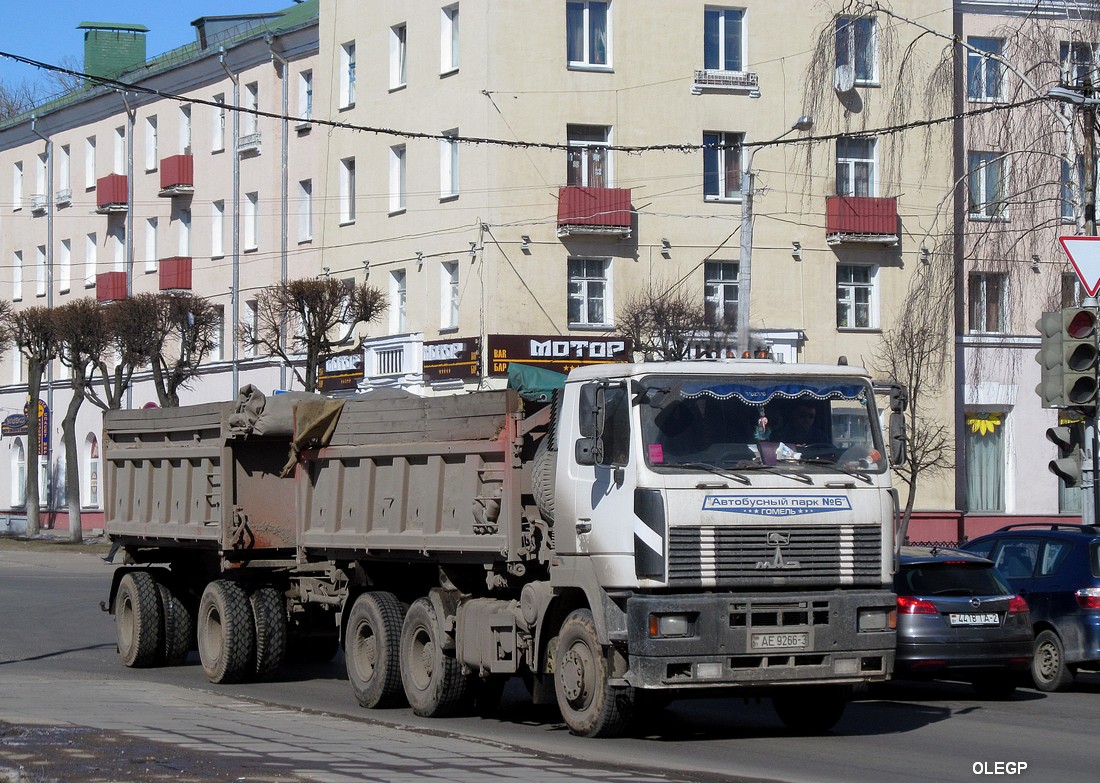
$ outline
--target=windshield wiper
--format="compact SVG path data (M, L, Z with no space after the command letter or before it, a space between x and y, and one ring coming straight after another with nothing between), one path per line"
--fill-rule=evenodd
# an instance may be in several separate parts
M872 484L873 480L869 474L865 472L844 467L838 462L821 457L811 457L798 460L804 464L810 464L824 466L837 471L861 480L866 483Z
M704 470L708 472L735 480L745 485L751 485L751 480L747 477L740 475L729 468L703 462L679 462L664 466L671 467Z

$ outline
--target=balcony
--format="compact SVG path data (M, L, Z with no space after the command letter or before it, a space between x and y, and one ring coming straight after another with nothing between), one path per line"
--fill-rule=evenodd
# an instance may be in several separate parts
M239 155L255 155L260 154L262 146L262 133L256 132L239 137L237 145L237 151Z
M631 235L633 215L631 204L631 190L619 188L597 188L570 186L559 189L557 237L582 236L611 236L626 238Z
M44 194L33 194L30 198L32 214L37 215L46 214L48 203L48 197Z
M160 163L160 197L172 197L194 194L194 169L193 156L186 154L182 154L165 158Z
M127 277L125 272L107 272L96 274L96 301L102 303L124 299L127 295Z
M125 213L128 208L128 184L126 176L122 174L112 174L98 179L96 184L97 198L97 207L96 212L100 214Z
M159 277L159 287L161 291L190 291L192 287L192 257L176 257L160 259L158 263Z
M748 95L755 98L760 97L758 78L756 73L740 71L732 71L716 69L706 69L704 70L695 70L691 89L692 95L699 95L705 91L730 92Z
M872 244L894 246L899 243L899 227L896 197L863 197L834 196L826 198L826 242L832 246L843 244Z
M364 377L358 391L368 391L375 388L388 387L406 388L420 386L423 381L422 359L423 353L423 335L418 333L396 335L362 341L364 359L363 363Z
M69 188L65 188L58 191L56 198L56 205L59 207L67 206L71 205L72 199L72 190Z

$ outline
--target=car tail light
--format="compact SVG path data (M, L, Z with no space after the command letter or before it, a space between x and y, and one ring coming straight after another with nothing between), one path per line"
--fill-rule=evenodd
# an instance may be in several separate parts
M910 596L897 596L897 606L899 614L939 614L935 606L931 601Z
M1079 606L1085 609L1100 609L1100 588L1094 587L1078 589L1075 593Z
M1014 595L1010 601L1008 611L1010 613L1018 613L1029 612L1029 606L1024 598L1019 595Z

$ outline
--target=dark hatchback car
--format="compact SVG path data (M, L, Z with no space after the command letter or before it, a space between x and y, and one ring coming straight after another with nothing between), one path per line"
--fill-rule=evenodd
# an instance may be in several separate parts
M1028 600L1035 636L1035 650L1031 673L1036 688L1047 692L1061 690L1071 685L1078 669L1100 669L1100 527L1056 522L1012 524L966 543L962 548L993 560L1010 585Z
M971 682L979 695L986 698L1008 698L1015 690L1021 673L1027 670L1031 662L1033 637L1027 602L1013 591L991 561L967 552L947 548L903 547L894 584L897 597L897 648L895 678L959 679Z

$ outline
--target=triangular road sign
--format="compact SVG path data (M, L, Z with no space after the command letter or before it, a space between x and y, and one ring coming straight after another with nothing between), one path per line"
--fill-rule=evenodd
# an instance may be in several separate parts
M1089 297L1095 296L1100 288L1100 237L1094 236L1060 236L1059 241Z

